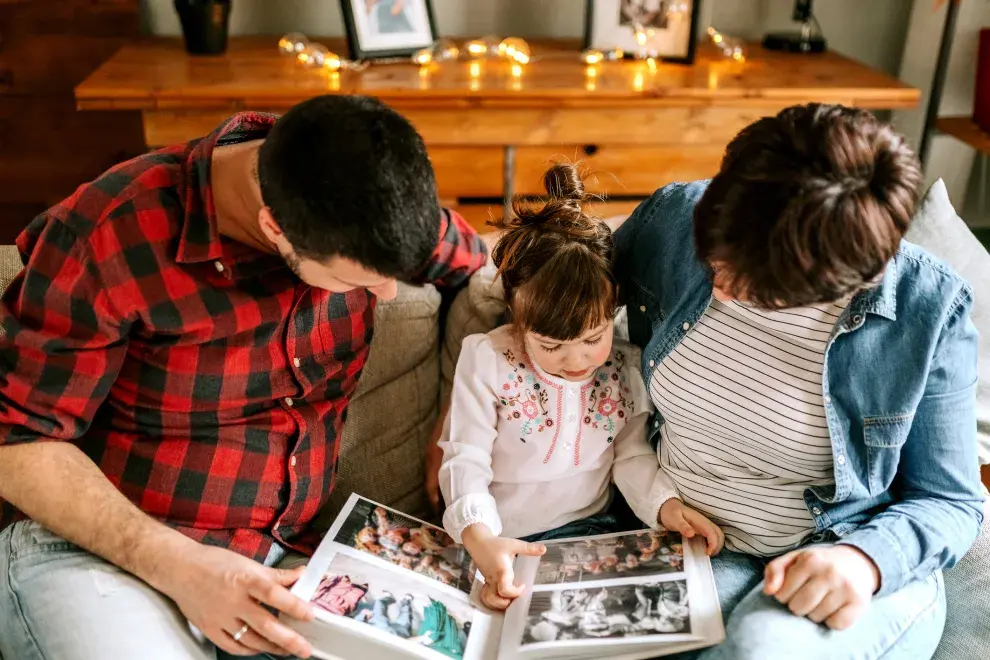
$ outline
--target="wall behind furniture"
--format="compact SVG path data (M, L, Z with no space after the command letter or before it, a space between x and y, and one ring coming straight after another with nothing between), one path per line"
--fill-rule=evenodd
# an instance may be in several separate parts
M583 36L585 17L585 0L433 0L439 34L461 36L492 34L523 36L575 38ZM894 74L898 71L911 13L912 0L826 0L816 3L816 14L834 50ZM232 34L278 34L299 30L311 35L342 35L343 31L338 0L234 0L231 27ZM789 28L793 0L702 0L701 31L707 26L708 18L723 32L757 40L769 29ZM181 33L171 0L142 0L146 30L154 34L173 35Z

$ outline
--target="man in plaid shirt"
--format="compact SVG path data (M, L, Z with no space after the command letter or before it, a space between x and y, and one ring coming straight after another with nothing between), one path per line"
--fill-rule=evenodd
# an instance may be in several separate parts
M311 553L316 541L308 527L332 489L342 423L368 354L376 300L394 298L397 278L452 287L462 284L486 259L484 244L456 213L438 210L434 177L422 140L408 122L375 99L327 95L300 104L281 118L254 113L237 114L204 139L154 152L117 166L34 220L17 241L26 267L0 303L0 654L7 658L213 658L213 646L197 643L189 622L225 651L236 655L310 653L309 644L277 621L264 605L304 620L313 616L308 606L287 591L300 573L269 568L289 549Z

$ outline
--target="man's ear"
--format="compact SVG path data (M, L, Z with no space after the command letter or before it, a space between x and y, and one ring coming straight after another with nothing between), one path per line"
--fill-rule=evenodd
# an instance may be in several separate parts
M279 237L284 235L278 223L274 218L270 210L267 206L263 206L258 213L258 220L259 226L267 239L274 245L278 242Z

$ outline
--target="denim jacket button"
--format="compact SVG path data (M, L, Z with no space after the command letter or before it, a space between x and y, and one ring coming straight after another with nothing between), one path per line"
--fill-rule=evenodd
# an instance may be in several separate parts
M846 459L844 455L838 455L836 459L837 463L841 466L845 464L846 463Z
M826 395L823 400L825 404L830 404L831 402L831 397L827 395Z
M655 365L655 361L654 360L650 360L649 363L649 365L652 369Z
M684 331L687 331L691 328L690 323L686 322L685 321L682 325L682 327Z
M642 306L642 304L639 308L639 309L641 313L645 313L646 311L646 306Z
M822 510L818 507L817 506L812 508L812 513L817 516L822 514Z
M852 317L852 321L854 325L859 325L863 320L863 316L858 314L857 314Z

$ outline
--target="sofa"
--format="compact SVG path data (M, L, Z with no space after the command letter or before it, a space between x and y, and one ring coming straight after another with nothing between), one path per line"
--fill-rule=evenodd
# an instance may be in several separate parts
M426 445L439 416L440 402L446 397L463 337L495 328L504 313L491 267L480 271L449 305L435 288L401 285L397 299L379 304L370 356L347 417L339 457L339 473L331 499L318 518L317 525L328 526L352 491L425 519L433 517L423 490L423 463ZM981 463L990 463L990 256L951 207L944 185L939 181L931 187L920 206L908 238L952 264L975 288L974 322L981 331L980 350L981 358L978 397L978 423ZM948 609L945 633L935 657L939 660L983 660L990 649L990 508L981 535L965 558L945 575ZM3 245L0 249L0 290L4 289L22 266L15 248ZM618 329L621 336L623 316L620 312ZM609 224L618 225L622 219L613 219Z

